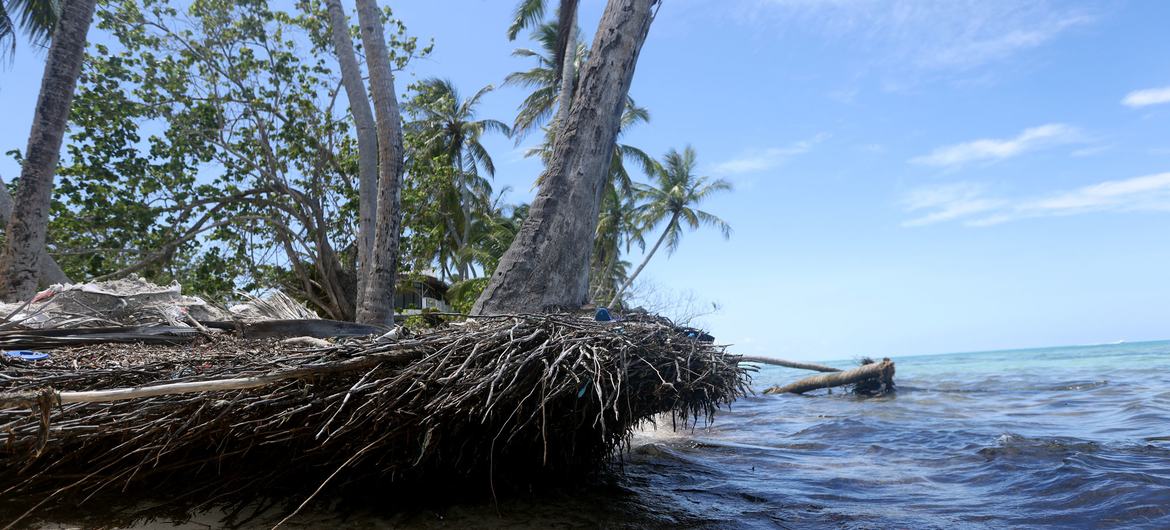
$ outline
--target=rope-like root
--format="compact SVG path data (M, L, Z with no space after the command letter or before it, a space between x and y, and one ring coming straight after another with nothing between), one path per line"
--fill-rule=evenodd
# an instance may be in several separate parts
M328 482L332 488L443 477L486 477L469 483L493 486L501 469L513 483L544 474L595 471L627 445L636 425L664 412L681 425L710 420L718 408L749 392L747 370L722 348L687 338L670 325L658 322L599 323L568 315L509 315L475 320L392 342L355 338L334 347L288 352L277 342L228 342L217 345L160 347L156 358L148 351L135 353L137 362L124 362L118 345L83 358L93 368L76 368L65 351L40 364L0 363L0 391L7 394L0 409L0 498L43 494L72 503L107 488L164 486L169 497L198 492L204 498L230 493L236 499L276 488L306 495Z

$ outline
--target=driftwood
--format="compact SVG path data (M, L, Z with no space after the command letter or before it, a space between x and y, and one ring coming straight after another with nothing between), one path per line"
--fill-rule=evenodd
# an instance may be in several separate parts
M872 380L878 380L884 386L892 387L895 368L894 363L887 358L879 362L872 362L851 370L809 377L784 386L775 386L765 390L766 394L794 393L800 394L814 390L861 383Z
M754 356L742 356L739 360L740 363L748 362L779 366L788 368L801 369L823 372L840 372L843 370L833 367L812 363L808 363L771 358Z

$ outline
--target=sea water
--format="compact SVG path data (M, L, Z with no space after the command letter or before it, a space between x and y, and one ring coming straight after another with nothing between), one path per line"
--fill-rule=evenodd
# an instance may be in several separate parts
M862 399L844 394L756 395L739 401L709 429L657 438L661 430L638 437L624 483L629 502L656 506L663 515L650 523L740 527L931 528L1170 528L1170 341L895 358L898 392L889 397ZM753 379L755 389L789 382L807 373L789 369L764 366Z

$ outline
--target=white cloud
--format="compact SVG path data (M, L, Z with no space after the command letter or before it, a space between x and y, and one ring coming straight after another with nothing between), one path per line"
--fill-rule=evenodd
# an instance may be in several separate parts
M1170 86L1165 87L1139 90L1128 93L1122 101L1122 104L1131 107L1140 107L1158 104L1170 103Z
M711 169L712 173L727 175L759 172L775 168L795 156L809 152L816 145L829 137L828 133L821 133L813 137L783 146L745 152L738 157L715 164Z
M1048 146L1077 142L1083 140L1083 136L1078 129L1065 124L1055 123L1026 129L1013 138L1003 139L981 139L937 148L928 154L911 159L911 163L942 167L957 167L973 162L998 160L1013 157L1029 151Z
M1050 0L954 0L942 1L902 0L758 0L740 11L740 19L746 23L759 24L778 21L791 24L797 31L818 31L860 43L866 53L874 52L890 56L890 64L930 69L965 70L1007 58L1020 52L1039 47L1053 40L1071 28L1093 22L1094 17L1085 10Z
M902 201L907 212L927 212L905 222L902 226L919 226L948 221L960 221L969 226L987 226L1025 218L1071 215L1098 212L1170 211L1170 172L1118 180L1111 180L1034 198L1013 199L989 197L984 187L970 183L958 183L912 190Z
M903 226L922 226L987 212L1002 207L1002 201L984 198L984 186L971 183L956 183L946 185L912 190L903 200L906 210L912 212L926 210L931 212L905 222Z
M962 38L951 44L934 50L921 58L926 66L968 68L984 63L1005 58L1016 53L1040 46L1051 40L1068 28L1091 22L1093 18L1080 14L1073 13L1062 17L1037 20L1033 26L1016 28L1002 34L980 35L976 32L967 38Z

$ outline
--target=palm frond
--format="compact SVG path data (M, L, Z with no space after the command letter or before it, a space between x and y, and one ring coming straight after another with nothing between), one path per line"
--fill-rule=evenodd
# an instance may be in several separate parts
M28 37L34 46L45 46L50 41L61 13L62 5L60 0L5 0L0 3L0 47L7 48L0 56L7 55L15 52L16 40L16 28L20 28Z
M469 143L466 148L473 160L482 166L487 174L494 177L495 173L495 169L494 164L490 156L482 144L477 141Z
M720 218L705 211L699 210L692 210L693 216L697 218L699 223L703 225L716 227L721 233L724 239L729 239L732 233L732 229L730 225Z
M474 108L478 105L480 99L486 94L492 91L495 87L489 84L480 89L469 98L463 101L458 110L458 114L463 115L467 115L473 113Z
M513 19L507 30L507 35L509 40L514 40L520 32L526 28L534 26L543 19L545 10L545 0L521 0L516 9L513 15Z
M510 137L512 133L512 129L506 124L498 120L492 119L485 119L475 123L480 125L481 130L488 132L497 132Z

